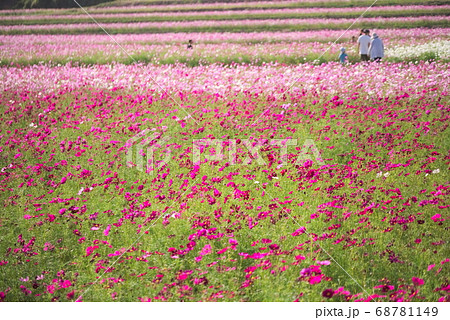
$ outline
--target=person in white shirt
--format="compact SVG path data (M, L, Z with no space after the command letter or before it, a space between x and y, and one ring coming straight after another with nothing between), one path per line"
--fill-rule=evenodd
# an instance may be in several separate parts
M370 59L376 62L380 62L381 60L384 56L384 46L382 41L378 36L375 32L371 38L369 50Z
M362 61L369 61L369 47L371 39L369 35L370 33L370 31L366 29L365 31L364 29L364 34L359 37L358 40L358 50L360 54L361 60Z

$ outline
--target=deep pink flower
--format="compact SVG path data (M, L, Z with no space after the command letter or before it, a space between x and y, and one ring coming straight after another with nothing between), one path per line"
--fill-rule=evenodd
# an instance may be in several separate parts
M310 275L311 275L312 271L310 268L305 268L300 271L300 275L306 277Z
M67 288L71 286L72 286L72 284L70 280L65 280L61 282L60 285L61 288Z
M295 230L296 231L291 234L293 236L298 236L306 232L306 228L304 227L300 227L299 229Z
M395 287L391 285L387 285L388 284L384 285L379 285L374 287L374 288L381 289L382 292L386 292L391 291L395 289Z
M53 285L48 285L47 288L46 287L48 293L53 294L55 291L55 286Z
M322 296L329 299L333 297L334 293L334 290L332 289L326 289L322 292Z
M316 284L321 282L321 277L319 274L318 276L314 276L309 279L309 283L312 284Z
M183 280L187 279L188 275L189 274L183 273L182 273L178 275L177 279L179 280Z
M419 286L424 284L424 280L420 278L414 277L412 277L412 281L415 285L419 285Z
M72 300L74 296L75 292L75 290L74 290L70 292L66 295L66 296L68 300Z
M86 248L86 257L92 254L95 250L99 248L99 246L90 246Z
M430 218L435 222L440 221L441 221L441 214L435 214L435 215Z
M26 287L27 286L21 285L20 285L20 288L22 292L26 295L29 295L33 292Z

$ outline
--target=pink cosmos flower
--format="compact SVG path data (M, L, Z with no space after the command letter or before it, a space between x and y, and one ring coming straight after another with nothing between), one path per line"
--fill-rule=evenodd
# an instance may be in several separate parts
M321 282L321 277L319 274L318 276L314 276L309 279L309 282L311 285L316 284Z
M220 191L215 188L214 189L214 197L220 197L222 193Z
M310 268L305 268L301 270L300 273L301 276L306 276L304 277L311 275L312 271Z
M111 224L110 226L109 224L103 232L104 235L107 236L109 235L109 232L111 228Z
M414 277L412 277L412 281L414 284L419 286L424 284L424 280L420 278Z
M70 292L66 295L66 296L68 300L72 300L74 296L75 292L74 290Z
M26 295L29 295L33 292L26 287L27 286L22 285L21 284L20 288L22 292Z
M381 289L382 292L386 292L391 291L395 289L395 287L391 285L377 285L379 286L375 286L374 288Z
M55 286L53 285L48 285L46 289L48 293L53 294L55 291Z
M183 272L184 273L179 274L177 278L179 280L183 280L187 279L188 275L189 274L187 274Z
M435 214L435 215L430 218L435 222L440 221L441 221L441 214Z
M90 246L86 248L86 257L92 254L95 250L99 248L99 246Z
M218 255L225 253L228 249L230 247L226 247L222 249L217 252Z
M146 297L140 298L142 297L138 298L140 301L141 302L152 302L152 299L148 297Z
M294 231L291 235L294 236L299 236L299 235L304 233L306 232L306 228L304 227L300 227L300 228Z
M209 255L207 254L211 253L211 245L207 244L207 246L206 244L202 250L201 250L200 254L201 256L205 255Z
M43 250L45 251L52 250L56 247L51 244L52 243L46 242L44 245L44 246Z
M72 286L72 284L70 280L65 280L61 282L60 285L61 288L67 288L71 286Z

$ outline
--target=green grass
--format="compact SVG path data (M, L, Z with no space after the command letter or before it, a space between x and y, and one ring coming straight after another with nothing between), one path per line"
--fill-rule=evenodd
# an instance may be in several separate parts
M197 54L189 56L181 55L171 55L167 56L164 52L156 54L151 52L143 52L138 54L124 55L120 57L113 57L100 53L93 55L78 56L69 59L65 56L44 58L40 57L36 57L32 59L23 57L17 57L10 59L1 59L0 66L16 65L23 66L28 66L40 64L63 65L69 63L82 66L101 64L119 63L129 65L139 63L163 65L178 64L184 64L191 67L215 64L227 65L242 64L249 64L257 66L269 63L278 63L288 65L296 65L306 63L325 63L338 61L337 55L333 53L319 54L297 55L288 56L275 54L275 55L268 54L256 55L236 54L228 55L210 56L202 54ZM387 56L383 60L387 62L401 62L438 61L442 63L448 63L450 60L438 57L435 53L431 52L414 57L403 58ZM351 63L356 63L360 61L359 55L350 54L347 59Z

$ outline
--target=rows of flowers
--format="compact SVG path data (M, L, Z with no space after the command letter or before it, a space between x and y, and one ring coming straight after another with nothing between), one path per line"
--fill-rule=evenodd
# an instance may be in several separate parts
M68 65L58 66L35 65L23 68L9 67L2 67L0 89L8 92L15 89L28 90L49 94L62 89L75 90L85 86L103 89L123 88L144 90L150 86L155 90L183 91L184 89L190 92L207 91L226 96L235 92L244 92L251 88L255 93L270 92L277 89L290 87L295 83L295 90L320 91L325 90L330 94L339 92L345 96L354 94L352 92L344 93L339 78L346 77L346 88L356 88L374 97L379 97L397 95L401 93L401 88L412 94L447 81L449 73L446 64L434 62L419 62L421 63L372 65L361 64L337 67L335 63L319 65L279 66L268 64L260 66L244 65L227 66L211 65L192 68L182 65L168 65L164 66L148 65L97 65L82 67L76 67ZM374 71L370 81L365 81L365 74L368 67ZM413 84L412 79L425 79L419 83ZM437 91L432 95L440 95ZM156 82L158 86L152 86Z
M95 19L110 19L115 18L119 23L122 18L137 18L168 17L177 17L184 18L182 17L209 16L229 16L244 15L251 19L253 15L290 15L295 14L307 16L313 14L325 14L329 16L340 13L359 14L365 13L367 15L372 13L387 12L402 12L403 16L408 16L413 11L427 10L438 13L450 9L450 5L435 6L427 5L414 5L410 6L383 6L371 8L369 12L366 7L334 8L300 8L268 9L239 10L205 11L175 12L163 12L119 13L92 13L89 18L84 12L76 15L40 14L36 14L31 17L28 15L18 15L0 16L0 21L3 24L8 21L23 20L30 20L30 18L38 24L44 20L59 20L68 21L78 19L90 19L91 17Z
M449 301L447 236L450 187L448 179L449 150L444 138L448 135L449 110L447 84L450 75L447 64L422 62L415 64L357 64L350 68L334 62L324 65L205 66L190 68L185 66L117 65L82 67L37 65L23 68L0 67L0 104L4 111L0 136L2 209L0 228L2 235L0 301L389 301ZM152 134L151 145L161 162L140 172L138 156L149 156L149 150L134 151L130 160L128 151L135 136L146 129ZM320 151L320 161L310 151L308 159L299 160L306 138L313 140ZM297 138L297 145L289 143L285 160L280 155L280 146ZM193 139L204 141L195 160ZM221 144L227 156L214 158Z
M3 45L0 54L0 64L16 63L25 64L53 62L63 64L70 62L89 63L108 63L115 62L132 63L138 61L145 61L158 64L175 63L203 63L208 64L216 62L228 63L233 62L243 62L258 63L274 61L286 63L301 63L315 60L321 56L328 61L336 61L340 47L345 46L352 61L358 61L357 44L351 40L359 34L358 30L341 31L322 30L311 32L275 33L253 33L249 34L231 33L227 34L217 33L202 33L190 34L184 33L160 34L118 35L111 36L105 35L28 35L0 36L0 41ZM450 56L448 51L449 29L414 29L372 30L380 35L385 43L387 60L420 58L423 53L437 53L427 59L449 60ZM186 43L188 39L194 40L194 50L186 50ZM338 38L340 43L332 44Z
M191 39L196 43L217 43L228 42L232 43L279 42L313 41L318 42L333 42L339 38L346 42L351 41L353 36L358 36L360 32L359 29L352 29L345 31L325 29L321 30L290 32L278 32L220 33L215 32L205 33L182 32L178 33L150 34L116 34L111 37L106 34L60 35L0 35L0 43L6 47L17 44L23 46L43 44L50 44L54 45L63 42L70 48L78 44L82 45L87 44L110 44L114 41L120 44L127 44L184 43L187 39ZM385 42L393 41L397 42L408 41L441 40L450 38L450 28L412 28L410 29L394 29L372 30L374 32L379 32Z
M338 19L314 18L312 19L272 19L250 20L211 21L207 20L187 21L138 22L134 23L103 23L101 27L111 32L117 30L134 31L145 30L149 28L156 30L171 28L185 29L194 28L238 27L242 28L256 26L263 26L267 27L280 26L302 26L307 29L315 28L322 28L334 26L335 28L344 29L353 24L356 19ZM19 32L50 31L62 33L66 33L75 30L90 32L98 30L102 31L96 23L90 23L68 24L60 25L56 24L40 25L4 25L0 26L0 32L4 33L13 32ZM399 24L418 23L448 23L450 20L449 16L420 16L416 17L401 17L383 18L379 17L371 18L362 18L357 23L366 25L375 24L384 24L395 23Z
M201 9L217 8L218 7L226 9L231 7L234 9L241 7L248 7L250 5L257 8L274 5L274 1L254 1L250 2L228 2L184 4L145 5L101 7L88 7L89 12L114 12L119 11L123 12L130 11L134 12L151 11L175 11L182 10L195 11ZM66 12L70 10L65 9L51 9L47 10L37 9L16 9L12 10L1 10L0 13L9 14L38 14L41 12L53 12L51 13ZM290 0L283 0L276 3L279 6L286 6L288 7L296 3L303 3L306 1ZM345 3L349 0L334 1L322 0L312 0L306 2L313 4L318 2L322 3L331 2L335 3L340 2Z

